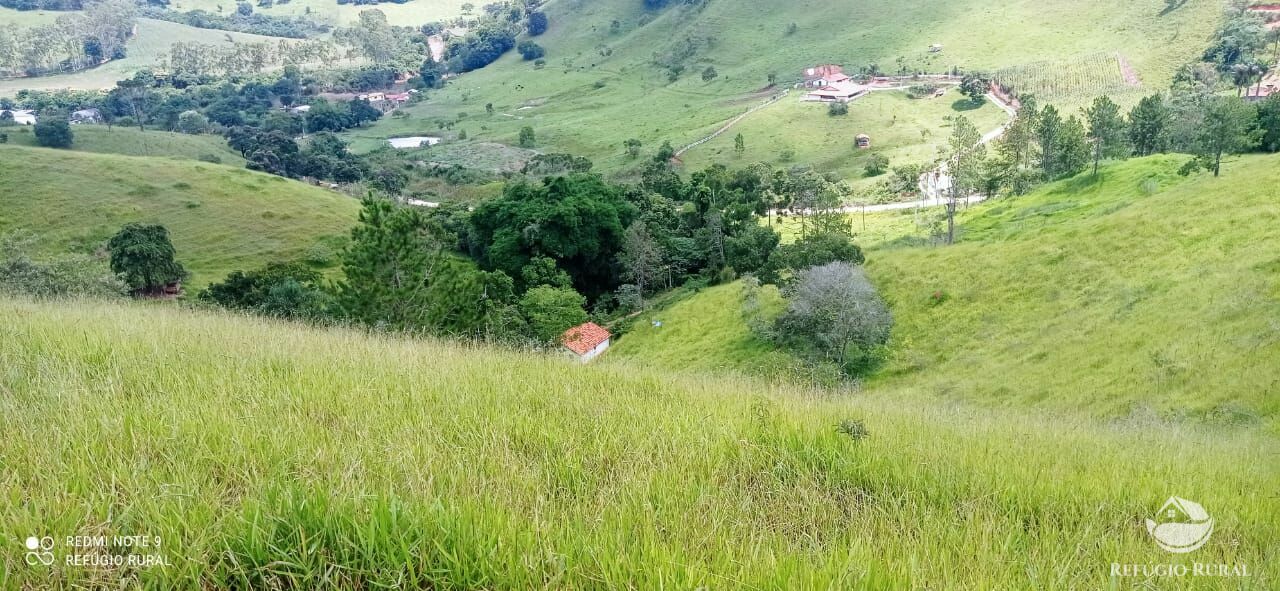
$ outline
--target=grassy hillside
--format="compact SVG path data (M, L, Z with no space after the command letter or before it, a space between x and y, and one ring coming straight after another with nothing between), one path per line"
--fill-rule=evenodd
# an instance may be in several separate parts
M242 167L246 162L241 155L228 146L225 139L216 135L193 135L151 130L143 131L130 127L110 127L95 125L77 125L72 128L74 133L74 141L71 150L87 152L182 159L199 160ZM12 127L0 131L8 134L8 143L34 148L37 144L31 127Z
M877 387L943 398L981 399L1003 404L1068 406L1108 415L1147 413L1190 415L1214 421L1280 424L1280 294L1280 157L1247 157L1227 164L1220 179L1205 175L1186 180L1175 173L1186 157L1169 156L1126 162L1106 168L1097 183L1086 175L1047 187L1031 195L983 205L962 216L963 241L954 247L897 249L871 253L868 271L892 302L898 324L894 336L898 353Z
M834 171L850 180L862 177L871 154L882 154L889 158L891 166L912 162L928 162L937 158L951 131L947 117L962 115L968 118L981 130L995 129L1007 120L1005 113L988 101L976 107L956 90L940 98L915 100L908 98L905 92L879 92L850 104L848 116L829 117L826 105L785 100L753 115L734 127L732 131L686 153L681 158L688 169L697 170L718 162L739 166L754 162L770 162L777 166L786 166L792 161L810 164L824 171ZM859 151L854 145L856 136L864 133L872 137L873 148ZM740 157L735 151L734 138L737 133L743 134L746 148ZM794 153L790 160L783 159L783 152Z
M71 74L0 80L0 96L10 96L22 89L100 89L113 87L116 81L129 77L139 69L155 67L162 59L167 59L172 45L178 41L220 45L229 45L228 38L240 42L277 42L282 38L191 27L180 24L149 19L138 19L136 29L137 33L127 44L128 56L119 60L113 60L95 68Z
M941 209L871 214L864 231L859 214L849 216L859 242L869 249L867 271L889 301L895 317L891 361L866 384L869 395L891 399L961 400L989 405L1068 409L1104 417L1155 416L1212 423L1257 425L1280 433L1280 268L1280 156L1249 156L1227 162L1223 177L1176 175L1186 156L1161 156L1105 166L1098 181L1086 175L1044 187L1033 194L977 205L960 214L960 242L953 246L903 246L929 243L927 223L941 214ZM652 317L696 317L697 331L666 331L658 341L641 325L638 338L622 337L617 355L646 363L679 366L672 358L686 358L688 365L731 357L735 368L768 368L771 349L743 349L732 339L703 338L704 334L747 334L738 302L710 289ZM785 222L784 236L795 223Z
M385 2L375 5L339 4L332 0L294 0L284 3L275 3L269 7L254 6L255 13L283 16L301 16L336 25L346 25L357 21L360 10L378 9L387 15L389 22L398 26L415 26L456 17L462 14L462 7L468 0L412 0L402 3ZM207 12L228 15L235 11L235 3L216 0L174 0L169 5L170 9L181 11L202 10ZM476 7L474 12L479 12L481 3L472 2Z
M359 204L351 198L283 178L222 165L182 160L167 160L7 146L0 146L0 231L23 227L40 235L42 248L51 253L95 250L125 223L137 221L162 223L169 229L181 262L194 274L188 285L195 288L220 279L230 271L258 266L266 262L301 257L315 247L330 251L344 240L355 220Z
M640 0L558 0L547 5L552 28L536 40L547 48L546 67L538 69L513 52L487 68L461 76L411 111L417 119L458 119L474 140L514 143L521 126L534 126L542 148L589 155L605 170L629 168L621 143L629 138L640 139L651 153L664 139L681 146L703 137L768 96L767 75L776 72L780 86L789 86L808 65L837 62L853 69L874 63L890 73L902 67L942 72L954 67L993 69L1057 60L1069 64L1099 54L1122 54L1150 89L1166 86L1176 66L1200 53L1222 10L1218 2L1187 2L1167 14L1164 0L1142 0L1120 3L1098 0L988 2L984 0L938 1L906 0L776 2L772 0L710 0L647 14ZM833 142L798 131L787 138L796 150L848 155L848 137ZM656 57L667 60L692 46L679 81L670 84L666 71L653 65ZM393 118L378 123L385 136L399 135L421 123ZM758 132L745 134L747 143L777 154ZM705 83L700 75L707 66L714 66L720 77ZM813 126L828 119L820 106L813 108ZM944 43L944 51L934 55L927 51L931 43ZM496 113L486 115L487 103L493 103ZM760 124L770 125L769 108Z
M22 11L4 7L0 7L0 23L7 24L13 23L23 27L52 24L59 16L70 13L65 11L37 10Z
M777 375L797 365L791 356L778 351L770 344L753 336L744 321L743 289L741 282L709 288L666 306L659 306L636 317L634 327L613 345L606 356L610 360L634 361L658 368ZM776 288L768 286L760 291L760 303L765 317L773 317L782 312L784 302Z
M900 589L1128 588L1141 579L1109 580L1110 562L1249 564L1252 578L1186 577L1178 588L1273 589L1280 519L1272 493L1280 484L1277 442L1242 431L1205 431L1154 422L1098 424L1068 416L1030 415L780 387L726 378L676 378L663 371L604 365L583 367L565 359L320 330L247 318L137 305L0 303L0 427L3 458L0 530L11 532L0 569L10 587L115 586L134 577L146 588L597 588ZM66 566L65 535L159 535L168 567L136 570ZM1217 522L1211 541L1191 556L1159 551L1142 524L1172 493L1202 502ZM21 539L30 534L57 536L54 567L29 568L22 564ZM858 441L835 428L844 420L861 420L870 435Z

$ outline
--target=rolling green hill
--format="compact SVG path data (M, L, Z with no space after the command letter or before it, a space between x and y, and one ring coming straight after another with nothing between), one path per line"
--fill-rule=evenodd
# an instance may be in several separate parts
M673 370L695 370L709 372L734 372L757 375L784 376L798 364L792 357L753 335L743 320L743 288L741 282L713 287L638 315L632 329L607 352L611 360L634 359L646 365ZM786 304L776 288L766 287L761 289L760 300L763 317L776 317Z
M1169 13L1163 0L1141 0L1120 3L1098 0L988 2L983 0L940 1L932 0L810 0L802 3L755 0L672 2L671 9L646 13L640 0L557 0L546 5L552 28L535 40L547 49L546 66L539 69L513 52L482 70L464 74L411 110L413 117L383 119L374 129L385 137L431 130L437 120L457 120L473 140L514 143L522 126L534 127L542 150L588 155L604 170L622 170L633 166L621 146L629 137L641 140L650 154L666 139L678 147L709 135L723 124L799 78L804 67L825 63L843 64L851 70L872 64L889 73L902 67L943 73L954 67L990 70L1032 64L1039 70L1062 68L1075 74L1080 64L1094 64L1099 54L1123 56L1149 89L1165 87L1177 66L1199 54L1221 15L1218 2L1188 2ZM822 105L802 105L812 113L783 143L767 130L743 132L748 145L772 158L789 145L799 153L843 154L852 161L851 138L809 132L829 120ZM774 108L798 109L795 94L749 118L744 125L772 126L793 115L769 115ZM894 140L884 147L910 154L931 140L917 136ZM674 84L655 61L678 63L685 69ZM849 117L851 127L877 125L876 119L854 112ZM936 135L945 136L939 112L923 123ZM694 151L689 157L696 162L729 157L722 147L720 158ZM705 83L700 74L712 65L720 76ZM857 167L828 162L825 155L814 163L846 170ZM769 73L777 73L779 88L766 88ZM927 51L933 42L945 45L941 54Z
M256 267L271 261L302 257L315 249L332 253L354 224L360 204L347 196L279 177L211 163L86 153L0 145L0 231L24 228L41 236L41 248L50 253L96 250L127 221L161 222L169 229L180 259L193 275L187 286L196 288L220 279L232 270Z
M1176 582L1185 589L1274 589L1280 516L1273 493L1280 485L1277 440L1239 429L1210 431L1154 421L1098 423L1077 417L776 386L736 378L673 376L669 371L612 365L578 366L569 359L306 327L237 316L142 305L0 300L0 425L1 489L0 530L16 533L0 559L12 588L137 585L154 589L227 588L640 589L1010 589L1129 588L1149 579L1110 577L1111 563L1248 564L1251 578L1185 577ZM68 567L61 540L48 569L22 565L20 536L157 535L167 568ZM1155 546L1143 524L1172 493L1203 503L1216 521L1212 539L1193 555L1171 555Z
M77 125L72 128L74 135L74 142L70 149L76 151L135 156L197 160L243 167L245 160L239 153L229 147L223 137L216 135L194 135L153 130L142 131L131 127L109 127L97 125ZM13 127L0 130L8 135L8 143L31 147L38 146L31 127Z
M889 399L960 400L988 405L1069 409L1102 417L1154 416L1202 422L1261 425L1276 433L1280 425L1280 273L1280 156L1249 156L1230 161L1222 177L1176 175L1186 156L1161 156L1107 165L1096 182L1087 175L1047 186L1027 196L1003 199L971 208L960 216L961 241L952 247L906 246L881 234L890 229L904 236L917 232L911 212L876 215L871 223L867 271L891 304L896 321L892 360L865 385L868 395ZM772 353L765 347L754 364L731 339L702 339L701 334L745 332L738 301L710 289L651 316L684 318L690 309L704 326L693 333L669 331L661 342L640 331L633 346L624 335L608 358L681 367L668 359L675 350L694 368L701 359L735 358L736 367L768 367Z
M333 0L294 0L287 2L276 2L268 7L254 5L255 13L279 16L302 16L322 22L341 26L356 22L360 11L376 8L387 15L389 22L397 26L415 26L456 17L463 13L462 6L469 3L465 0L409 0L403 3L385 2L374 5L350 3L340 4ZM181 11L201 10L217 14L229 15L235 11L235 3L216 0L174 0L169 5L170 9ZM476 7L480 3L470 2ZM478 7L472 12L479 12Z
M283 38L217 30L197 28L175 23L144 18L137 21L136 34L127 44L127 57L110 61L98 67L70 74L0 80L0 96L10 96L23 89L42 90L52 90L68 88L93 90L113 87L117 81L128 77L140 69L157 67L161 60L167 60L172 45L178 41L222 45L229 45L229 39L241 42L278 42Z
M1205 175L1186 180L1175 173L1186 157L1165 155L1107 166L1097 183L1085 175L1049 186L1030 195L983 205L962 216L963 241L953 247L892 249L869 254L868 271L892 303L898 324L894 336L898 352L875 389L904 390L930 397L984 400L998 404L1065 406L1109 416L1150 413L1166 416L1188 415L1211 421L1280 424L1280 294L1280 157L1252 156L1230 163L1220 179Z

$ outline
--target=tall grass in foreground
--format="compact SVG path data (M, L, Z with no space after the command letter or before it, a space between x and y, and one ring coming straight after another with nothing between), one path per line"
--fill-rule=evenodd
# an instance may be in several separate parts
M269 321L151 306L86 303L41 304L0 300L0 567L0 588L176 588L803 589L807 588L932 589L1201 588L1270 589L1277 585L1280 471L1277 441L1251 430L1204 430L1163 423L1100 423L1065 415L1037 415L884 399L721 378L673 377L623 364L582 367L561 359L273 323ZM88 569L66 566L60 541L54 566L29 567L23 558L26 535L160 535L168 567ZM1202 503L1218 522L1210 543L1190 556L1163 553L1141 525L1173 493ZM1110 563L1183 563L1248 563L1249 579L1109 580ZM870 435L856 440L836 428L845 419L862 420Z

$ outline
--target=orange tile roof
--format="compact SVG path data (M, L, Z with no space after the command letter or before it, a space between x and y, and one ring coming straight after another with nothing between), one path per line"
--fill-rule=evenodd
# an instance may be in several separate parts
M569 329L563 333L560 340L568 348L578 355L584 355L612 337L609 331L593 322L588 322Z

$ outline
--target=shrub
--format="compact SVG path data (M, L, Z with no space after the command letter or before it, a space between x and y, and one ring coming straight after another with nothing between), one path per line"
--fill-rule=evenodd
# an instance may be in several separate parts
M38 145L45 147L58 148L67 148L72 145L74 135L67 121L59 117L54 118L46 118L35 125L34 132Z
M530 61L539 59L545 57L545 50L538 44L532 41L525 41L520 43L517 49L525 61Z
M888 169L890 163L888 157L882 154L872 154L869 158L864 168L867 177L878 176L884 174Z
M844 116L848 114L849 108L847 103L837 101L829 104L828 112L829 116Z
M119 296L124 293L124 284L111 273L101 261L85 255L68 255L45 261L35 261L29 255L37 241L37 236L27 231L14 231L0 236L0 293L41 297L66 297L75 296L108 297Z
M805 269L799 273L797 279L787 292L790 303L786 312L775 322L775 331L781 341L802 354L835 363L851 375L862 373L874 364L882 347L888 340L893 321L888 307L859 267L847 262L837 262Z

